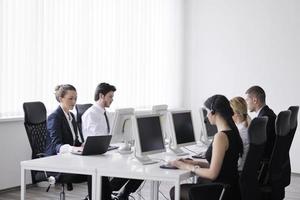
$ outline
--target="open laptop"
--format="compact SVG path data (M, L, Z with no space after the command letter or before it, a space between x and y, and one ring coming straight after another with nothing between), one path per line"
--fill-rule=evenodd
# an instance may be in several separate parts
M82 155L96 155L103 154L108 151L109 146L112 136L110 135L99 135L97 136L88 136L86 140L85 144L83 148L73 148L72 152L73 154Z

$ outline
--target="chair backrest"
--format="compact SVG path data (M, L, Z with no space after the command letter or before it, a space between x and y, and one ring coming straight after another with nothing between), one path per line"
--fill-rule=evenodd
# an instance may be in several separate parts
M197 199L206 200L222 200L226 188L224 184L220 183L208 183L206 184L200 184L193 186L189 189L189 199L192 200L199 200Z
M47 117L45 105L41 102L26 102L23 104L24 116L24 124L29 141L32 151L32 159L39 157L39 154L44 153L46 142L47 129L46 122Z
M264 147L267 139L266 133L266 129L268 118L266 117L257 117L252 120L250 124L248 129L249 139L249 149L242 172L240 178L240 186L242 198L244 200L260 199L260 194L259 185L258 181L257 174L264 151Z
M292 111L289 110L285 111L281 111L278 115L275 122L275 127L276 137L274 146L270 161L267 179L266 178L265 183L270 183L274 184L278 182L278 183L282 184L284 183L280 183L282 179L283 173L282 168L283 170L283 164L286 159L288 155L289 149L289 140L288 136L290 132L290 120L291 112Z
M290 148L297 128L298 120L298 116L299 106L291 106L287 109L291 111L290 122L290 126L289 141L290 145L289 143Z
M81 118L85 111L93 105L90 103L87 104L76 104L77 118L76 116L77 122L78 127L79 129L81 135L82 133L82 120Z
M291 167L290 160L289 151L291 147L294 136L297 128L298 120L298 116L299 106L291 106L287 109L291 111L290 122L290 131L287 137L288 142L288 149L283 162L282 172L283 170L282 181L284 186L288 186L290 184L291 178Z
M24 116L24 124L28 139L31 147L32 153L32 159L39 158L40 156L41 158L44 153L46 144L47 130L46 120L47 118L46 109L43 103L41 102L26 102L23 104ZM35 171L32 171L32 179L33 183L36 183L37 181L35 177Z

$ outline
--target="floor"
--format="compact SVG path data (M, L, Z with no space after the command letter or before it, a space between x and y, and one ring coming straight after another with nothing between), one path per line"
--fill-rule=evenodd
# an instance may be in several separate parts
M58 185L55 187L51 188L49 192L45 192L46 188L34 186L28 186L26 193L26 199L35 200L44 200L59 199L59 194L62 188ZM286 200L300 200L300 175L292 174L291 184L286 189ZM87 194L87 188L86 184L74 184L74 191L66 191L66 200L79 200L84 198ZM135 193L131 199L140 200L151 200L149 197L149 189L150 187L149 182L145 182L140 188L140 192ZM20 199L20 192L19 188L9 190L5 191L0 191L0 200L16 200ZM166 182L162 182L160 186L159 200L165 200L169 199L169 190L172 186L171 184Z

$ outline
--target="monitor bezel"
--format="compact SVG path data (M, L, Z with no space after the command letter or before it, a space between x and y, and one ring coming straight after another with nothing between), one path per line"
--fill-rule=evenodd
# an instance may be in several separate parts
M163 135L163 131L161 123L161 118L160 120L161 115L160 114L156 114L150 113L152 114L144 114L132 116L133 130L135 137L135 143L136 153L140 156L145 156L159 153L166 152L166 149ZM154 150L150 151L142 152L141 143L138 127L138 122L137 122L139 118L147 118L149 117L158 117L160 125L162 142L163 144L163 148L158 150Z
M192 145L196 144L196 139L194 125L192 111L187 109L183 110L179 110L169 111L169 118L171 130L172 144L171 144L173 148L178 148ZM195 141L179 144L178 144L176 136L175 127L173 119L173 114L179 114L182 113L190 113L191 121L193 130L194 140Z

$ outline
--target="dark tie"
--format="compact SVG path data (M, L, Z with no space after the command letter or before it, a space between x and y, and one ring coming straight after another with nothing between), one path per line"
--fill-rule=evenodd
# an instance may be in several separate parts
M105 110L104 114L107 126L108 135L110 132L110 127L108 119L106 112Z
M75 140L73 145L75 146L79 146L82 144L80 143L78 138L79 138L78 134L77 125L76 121L74 120L74 116L71 117L72 121L71 120L73 127L73 128L75 135Z

